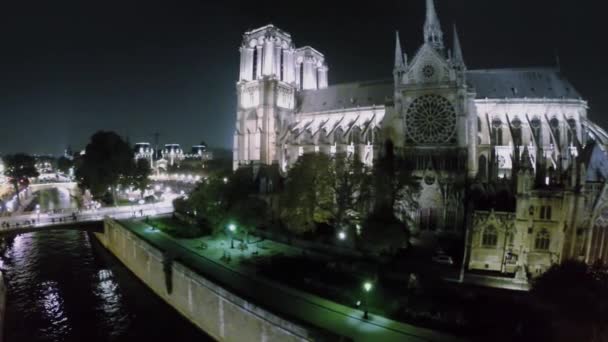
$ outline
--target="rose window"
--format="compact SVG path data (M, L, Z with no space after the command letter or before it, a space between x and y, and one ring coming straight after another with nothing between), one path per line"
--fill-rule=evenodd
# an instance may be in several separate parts
M456 116L454 108L450 102L444 97L437 95L423 95L414 100L407 110L406 117L406 130L409 137L416 143L438 144L443 143L447 143L454 136L456 127Z
M426 78L430 78L434 75L435 71L432 65L427 65L423 67L423 74Z

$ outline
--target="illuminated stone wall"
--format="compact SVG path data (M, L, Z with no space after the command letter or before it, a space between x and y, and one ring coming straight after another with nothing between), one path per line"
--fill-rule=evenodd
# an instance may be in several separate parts
M95 233L96 238L154 292L194 324L218 341L306 341L312 339L306 329L283 319L239 297L189 269L178 261L173 261L167 266L166 255L121 226L119 222L107 218L104 224L105 233ZM169 273L169 280L165 277Z

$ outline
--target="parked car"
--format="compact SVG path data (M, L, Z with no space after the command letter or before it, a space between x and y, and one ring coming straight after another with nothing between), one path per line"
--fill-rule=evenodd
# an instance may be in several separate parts
M435 256L431 259L435 262L440 264L453 265L453 260L451 256L444 254L440 254Z

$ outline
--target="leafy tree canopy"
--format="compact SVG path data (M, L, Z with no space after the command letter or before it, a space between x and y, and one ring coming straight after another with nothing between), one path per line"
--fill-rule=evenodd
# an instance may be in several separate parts
M315 232L317 224L327 223L333 218L334 196L332 184L331 160L329 156L319 153L312 153L301 156L289 171L281 199L281 218L289 230L297 234L308 232Z
M16 193L18 193L20 184L27 186L30 178L40 176L35 166L35 158L29 155L21 153L8 155L3 157L5 168L4 174L9 178L14 187ZM20 204L18 196L17 198L18 204Z
M131 180L131 184L142 193L142 197L145 190L150 183L150 179L149 177L152 171L150 165L149 160L141 158L136 161L132 172L130 176Z
M563 341L577 340L582 341L608 341L608 274L603 266L590 267L581 261L567 260L561 264L553 266L533 282L532 294L544 307L548 307L552 316L552 321L561 323L554 325L556 340Z
M58 158L57 162L57 166L58 170L64 173L69 173L69 169L74 166L74 162L68 158L64 157L66 156L62 156Z
M86 147L85 154L81 159L77 166L76 173L80 186L89 189L95 198L102 198L108 192L110 187L114 188L118 184L123 182L132 172L134 165L134 156L131 147L116 133L109 131L99 131L92 136L90 142Z

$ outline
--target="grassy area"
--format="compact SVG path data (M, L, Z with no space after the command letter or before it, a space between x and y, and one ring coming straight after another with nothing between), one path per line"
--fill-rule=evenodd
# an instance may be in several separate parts
M172 217L168 218L163 218L149 219L148 224L176 238L196 238L204 236L209 234L209 232L203 228L199 226L189 224L178 220Z

